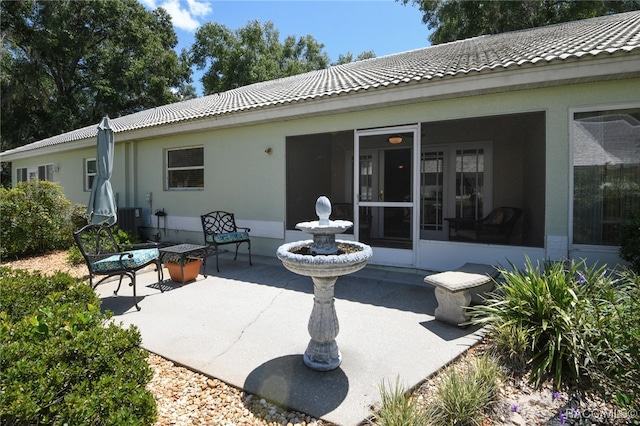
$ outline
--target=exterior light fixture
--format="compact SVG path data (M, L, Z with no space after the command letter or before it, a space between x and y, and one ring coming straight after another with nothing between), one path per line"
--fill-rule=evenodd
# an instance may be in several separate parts
M403 140L402 136L398 135L395 135L388 138L388 142L392 144L400 144Z

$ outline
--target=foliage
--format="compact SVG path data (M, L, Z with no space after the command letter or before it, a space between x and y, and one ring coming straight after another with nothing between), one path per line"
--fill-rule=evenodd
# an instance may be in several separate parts
M70 217L71 223L72 228L74 231L79 229L88 224L87 215L87 206L82 204L73 204Z
M496 352L502 361L515 372L524 372L532 356L529 337L527 333L529 331L524 329L521 323L512 323L502 326L493 327L492 334Z
M374 418L376 426L422 426L426 424L426 418L424 412L420 410L414 398L413 400L400 383L399 378L396 378L396 382L394 388L389 390L383 382L379 387L380 394L382 399L381 405L374 414Z
M0 187L0 239L2 243L0 247L0 256L22 256L40 253L55 249L67 249L72 243L72 234L70 217L71 213L71 203L64 195L61 187L55 183L44 181L19 182L11 191Z
M483 0L474 1L456 0L396 0L404 4L412 3L418 6L423 15L423 22L431 29L435 29L429 38L433 45L489 34L495 34L522 29L537 27L576 20L640 9L640 1L634 0L613 0L591 1L569 0L539 0L519 1L511 0L505 1Z
M198 29L195 35L195 42L191 50L191 60L200 69L208 68L204 73L202 79L205 94L221 92L254 83L302 73L308 71L326 68L329 62L328 55L322 51L324 45L318 42L310 35L297 39L293 36L288 36L282 44L279 39L279 32L269 20L264 26L258 20L248 22L246 26L234 31L219 23L206 23Z
M477 358L463 371L450 370L439 384L435 400L427 409L427 415L431 425L481 425L484 417L483 409L496 399L500 374L499 366L493 358L485 354Z
M0 11L2 34L2 53L0 57L2 102L1 107L2 141L4 150L89 125L95 125L105 114L115 117L180 100L181 96L172 92L172 88L183 89L190 80L190 66L173 51L178 41L169 16L163 9L148 11L136 0L69 0L59 1L28 0L0 2Z
M631 271L619 274L608 271L603 267L586 266L585 261L574 263L551 262L534 267L528 259L524 271L501 271L506 281L487 297L485 304L471 307L472 323L487 324L500 352L507 359L512 358L531 367L530 378L537 386L550 377L554 379L556 388L568 383L578 383L612 397L619 396L632 400L640 395L640 312L637 308L637 301L640 296L640 277ZM522 358L513 357L519 352Z
M583 344L581 351L584 355L585 374L603 395L608 395L619 403L632 404L634 400L640 402L640 310L637 306L640 295L640 275L629 270L622 273L614 279L602 279L585 283L585 292L590 303L585 304L585 316Z
M80 285L67 274L58 273L51 277L3 267L0 270L0 339L2 346L0 353L0 420L1 424L86 424L103 425L122 424L149 425L155 422L156 408L153 396L145 387L153 374L146 361L147 354L140 346L140 333L134 328L124 329L114 324L100 310L100 301L89 286Z
M557 387L564 381L578 379L580 375L580 332L584 327L580 305L586 301L578 289L583 280L598 281L603 269L587 268L582 273L578 273L579 266L584 266L584 261L578 264L572 263L567 269L563 262L548 262L542 268L540 264L534 267L528 258L524 271L520 271L514 266L512 271L502 271L505 283L492 292L485 301L486 305L480 305L470 310L473 317L472 322L489 324L493 330L515 327L522 330L524 336L528 336L528 345L531 350L531 380L539 386L550 375L554 378Z
M297 37L290 35L280 42L280 34L271 21L261 24L258 20L248 22L246 26L233 31L220 23L206 23L197 30L194 43L189 53L189 59L197 68L205 71L201 80L205 94L217 93L252 84L326 68L329 64L329 57L323 50L324 45L310 35ZM353 62L353 54L341 55L335 65ZM375 57L373 50L360 53L356 58L357 61Z
M636 273L640 273L640 213L637 212L628 219L622 223L620 232L621 236L620 257L629 263L631 267Z
M332 66L344 64L349 63L356 61L360 61L368 59L375 58L376 56L374 51L368 51L360 52L354 60L352 52L347 52L347 54L340 54L337 61L332 63Z

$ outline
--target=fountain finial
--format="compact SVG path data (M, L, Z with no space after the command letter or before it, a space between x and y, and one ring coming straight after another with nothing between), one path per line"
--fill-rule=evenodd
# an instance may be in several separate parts
M329 199L325 196L320 196L316 202L316 213L319 218L319 226L325 226L329 225L329 218L331 214L332 210L331 203Z

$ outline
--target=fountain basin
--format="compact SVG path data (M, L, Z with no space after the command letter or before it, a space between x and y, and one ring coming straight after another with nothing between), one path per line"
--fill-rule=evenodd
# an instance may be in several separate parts
M372 255L372 250L370 246L356 241L340 240L335 241L337 246L344 246L348 248L349 253L344 253L332 255L322 255L298 254L294 251L312 245L315 240L304 240L285 244L279 247L277 251L277 256L288 270L300 275L314 277L337 277L353 273L363 268Z

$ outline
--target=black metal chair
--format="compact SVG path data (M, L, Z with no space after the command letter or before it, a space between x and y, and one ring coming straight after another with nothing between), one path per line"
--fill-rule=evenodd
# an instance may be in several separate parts
M219 246L230 244L235 244L236 247L234 260L237 259L239 245L246 242L248 246L249 258L249 262L252 267L251 253L250 228L242 228L237 227L233 213L221 211L214 211L201 216L205 245L212 248L215 252L216 256L216 267L218 272L220 272L218 255L219 251Z
M86 262L89 272L89 283L94 289L105 280L118 275L120 279L114 294L118 293L124 276L129 277L131 281L130 285L133 289L134 304L137 310L142 309L137 305L136 282L136 273L141 269L154 263L157 269L159 286L162 292L163 271L157 244L139 244L130 246L123 250L115 239L111 226L104 224L89 224L74 232L74 239ZM98 276L105 276L94 284L93 279Z

